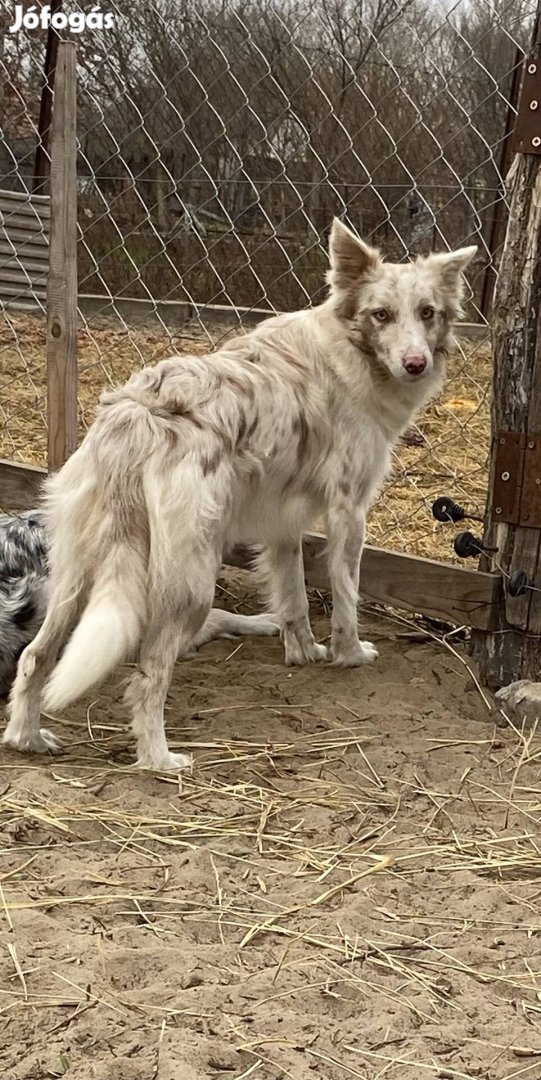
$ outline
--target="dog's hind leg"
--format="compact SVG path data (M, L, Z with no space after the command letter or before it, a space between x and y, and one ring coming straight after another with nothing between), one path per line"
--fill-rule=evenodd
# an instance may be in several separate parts
M308 602L304 580L304 569L301 543L292 542L264 548L258 559L258 567L265 576L271 606L280 627L284 644L286 665L290 666L325 660L327 656L326 648L315 641L310 625Z
M199 632L189 646L189 651L183 655L192 654L203 645L217 638L229 638L241 636L273 636L278 634L280 630L278 623L273 615L264 613L257 615L245 616L220 609L212 609Z
M164 706L177 656L187 649L201 628L211 608L219 562L209 556L208 560L199 558L197 566L191 558L190 575L179 575L177 563L171 565L167 577L167 595L159 591L160 600L155 594L150 596L150 618L140 649L138 670L130 679L125 698L132 711L132 728L137 741L137 767L161 771L177 771L191 765L190 755L170 753L166 740L164 718Z
M45 620L37 634L20 656L17 671L10 698L9 720L2 739L5 744L21 751L55 753L61 748L53 734L40 726L40 701L42 688L54 666L59 652L75 622L80 604L80 590L78 582L60 581L56 586L53 582Z

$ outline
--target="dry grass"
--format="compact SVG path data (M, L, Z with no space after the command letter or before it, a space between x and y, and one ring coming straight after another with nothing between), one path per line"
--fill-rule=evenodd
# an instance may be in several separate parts
M487 344L463 343L453 354L445 395L430 406L418 422L419 446L402 446L395 459L395 471L370 519L370 541L378 545L437 558L450 559L452 533L432 521L429 507L436 496L448 493L471 508L483 508L486 493L489 434L490 350ZM46 450L45 402L45 329L43 319L4 314L0 327L0 405L4 424L0 439L0 456L44 465ZM97 400L105 385L121 382L143 363L152 364L172 352L203 352L209 348L209 336L198 326L189 326L175 339L155 328L124 329L103 323L79 332L81 431L90 423ZM214 327L214 341L223 340L225 332Z

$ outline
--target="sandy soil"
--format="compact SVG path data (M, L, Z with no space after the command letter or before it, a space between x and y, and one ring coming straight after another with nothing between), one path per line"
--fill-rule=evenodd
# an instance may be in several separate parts
M535 1079L541 1075L541 857L536 839L541 808L540 740L495 726L462 661L461 645L454 653L406 623L367 613L368 633L381 650L376 667L343 672L324 667L287 670L279 640L211 643L196 658L178 664L167 711L172 747L194 749L194 771L182 779L135 774L118 681L52 724L67 743L63 758L43 761L4 751L0 759L0 944L1 1075L14 1080L67 1076L71 1080L310 1080L460 1078ZM253 609L251 589L241 573L224 580L222 598L245 611ZM312 599L313 618L320 640L328 633L325 603Z

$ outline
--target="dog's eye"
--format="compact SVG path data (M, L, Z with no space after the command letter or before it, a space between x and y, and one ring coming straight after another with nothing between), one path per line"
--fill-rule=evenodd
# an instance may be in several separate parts
M432 319L435 313L434 308L428 305L421 309L420 316L421 314L421 319L426 321Z
M378 322L383 323L387 322L389 319L389 312L385 309L380 309L373 312L373 316Z

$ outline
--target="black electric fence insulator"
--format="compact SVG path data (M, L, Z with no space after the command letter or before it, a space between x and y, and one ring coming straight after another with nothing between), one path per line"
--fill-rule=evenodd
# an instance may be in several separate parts
M456 535L454 542L454 550L456 555L461 558L478 557L482 551L482 541L474 536L471 532L463 531Z
M507 583L507 590L510 596L515 598L525 594L530 589L532 589L534 584L524 570L514 570L509 576Z
M463 521L466 518L471 520L482 521L483 519L479 516L469 512L450 497L443 496L436 499L432 505L432 514L435 519L443 523Z
M492 553L497 551L497 548L490 548L485 546L482 539L475 536L468 531L458 533L454 541L454 550L456 555L461 558L479 557L480 553Z
M463 520L466 515L464 508L455 502L449 497L442 496L436 499L432 505L432 515L436 520L444 523L451 522L457 522Z

